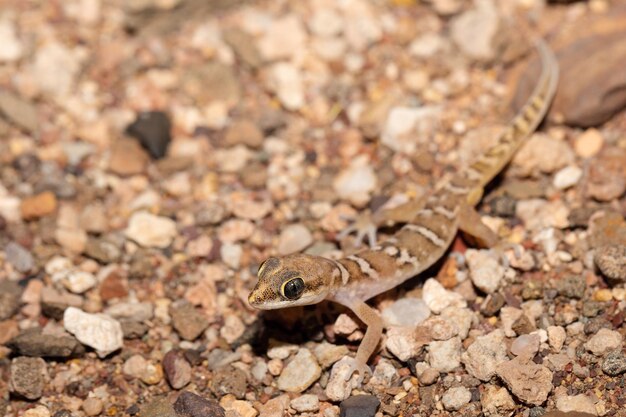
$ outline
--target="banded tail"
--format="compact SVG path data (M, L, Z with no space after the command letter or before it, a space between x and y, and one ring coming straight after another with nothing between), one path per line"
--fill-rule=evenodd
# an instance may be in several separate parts
M539 125L545 116L549 108L557 87L559 70L557 60L553 52L543 40L537 39L536 44L536 49L541 59L542 69L540 77L532 94L505 130L500 135L496 143L488 149L473 163L463 172L458 174L460 182L469 181L477 187L481 189L495 177L509 162L526 137L532 133ZM473 205L478 201L469 201ZM471 194L468 199L472 200Z

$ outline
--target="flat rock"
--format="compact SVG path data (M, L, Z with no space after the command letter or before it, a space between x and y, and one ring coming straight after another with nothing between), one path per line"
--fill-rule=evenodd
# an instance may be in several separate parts
M82 343L95 349L98 356L102 358L123 347L123 333L120 323L116 320L106 315L100 314L92 314L86 313L79 309L74 307L69 307L64 311L63 321L65 329L72 334Z
M194 340L208 327L209 323L206 317L203 315L190 304L186 302L178 302L180 303L175 303L170 306L170 314L172 318L172 323L175 329L184 340Z
M592 13L580 19L576 19L575 27L585 27L585 31L563 30L561 39L557 39L557 55L560 69L558 90L550 114L560 114L567 125L589 127L601 125L626 106L626 80L623 76L626 59L626 33L624 29L626 16L626 7L616 5L607 13ZM532 90L537 76L539 64L536 62L532 71L528 70L517 84L520 85L512 107L518 108Z
M291 361L284 367L282 372L278 379L277 384L278 388L284 391L291 392L302 392L319 379L321 373L321 369L314 355L307 349L301 348Z
M500 363L496 369L497 374L509 389L517 398L525 403L535 405L540 405L545 402L553 387L552 382L553 375L551 371L544 366L536 364L532 362L524 362L518 358Z
M225 417L225 411L218 403L213 400L207 399L188 391L180 393L173 407L179 417Z
M468 372L473 376L482 381L489 381L496 373L498 365L507 360L507 351L504 344L505 336L503 331L498 329L486 335L477 337L476 339L467 349L462 355L462 360Z
M18 335L10 340L6 345L21 355L36 357L56 357L65 358L79 355L84 352L84 348L75 338L67 336L58 336L42 333L40 329L35 328L24 330Z
M340 403L340 417L374 417L380 404L380 400L372 395L356 395L346 399Z

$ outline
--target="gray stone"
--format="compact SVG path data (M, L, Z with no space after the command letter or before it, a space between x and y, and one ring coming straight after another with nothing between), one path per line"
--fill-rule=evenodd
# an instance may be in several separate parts
M12 317L20 306L20 300L22 289L16 282L5 280L0 281L0 320L4 320Z
M454 387L445 392L442 398L442 403L445 409L451 411L455 411L461 409L463 406L471 401L472 394L467 388L463 387Z
M383 310L381 314L386 326L401 326L416 327L430 316L430 310L426 304L422 299L408 297L397 300L388 307Z
M340 417L374 417L379 406L380 406L380 402L374 395L356 395L348 398L340 403Z
M42 333L40 329L34 328L23 331L8 342L7 346L21 355L36 357L69 357L81 355L84 351L84 348L75 338L67 336L58 336Z
M11 373L9 383L11 392L16 394L29 400L37 400L42 396L47 372L46 369L46 364L44 360L40 358L24 357L17 357L12 360L10 369Z
M626 245L614 245L603 246L595 251L594 260L603 275L612 280L619 282L626 282Z
M35 262L33 257L29 251L22 246L14 242L9 242L5 248L6 260L18 271L22 273L26 273L32 270L35 266Z
M172 323L175 329L184 340L194 340L208 327L209 323L206 317L196 310L192 305L187 302L178 302L170 305L170 314L172 318Z
M225 411L216 401L207 399L188 391L185 391L179 395L173 406L173 408L179 416L192 417L225 417Z
M626 372L626 355L619 349L607 354L602 364L602 369L604 373L611 376L615 376L620 374Z

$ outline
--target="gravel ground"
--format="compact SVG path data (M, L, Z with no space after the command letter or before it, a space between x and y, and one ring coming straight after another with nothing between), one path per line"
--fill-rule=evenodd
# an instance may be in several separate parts
M0 15L0 415L32 417L133 416L151 417L412 416L503 416L536 417L626 416L626 220L626 9L621 1L466 0L306 0L294 1L113 0L3 1ZM476 249L458 237L438 267L369 302L382 314L387 330L371 362L373 375L360 387L345 378L347 355L353 355L365 330L351 313L331 304L262 313L246 305L260 263L269 256L301 251L335 258L353 251L354 237L336 238L351 216L391 203L424 196L489 145L532 88L539 67L528 38L545 36L559 55L561 81L554 105L543 127L527 141L508 168L487 191L479 209L484 221L507 242L519 244L522 252L505 262L489 251Z

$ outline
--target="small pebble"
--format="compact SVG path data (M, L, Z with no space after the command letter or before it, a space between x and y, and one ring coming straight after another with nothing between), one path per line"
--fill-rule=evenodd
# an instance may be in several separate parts
M582 176L582 171L579 167L575 166L568 166L563 168L556 173L554 177L553 184L557 189L563 190L571 187L577 184Z
M455 337L445 341L434 341L429 344L428 361L430 366L440 372L449 372L461 365L461 355L462 347L460 337Z
M177 232L176 227L176 223L171 219L151 214L147 212L140 212L133 214L125 231L125 236L144 247L152 248L164 248L170 245Z
M625 372L626 372L626 355L622 351L618 349L611 352L606 355L603 361L602 365L602 369L605 374L612 376L616 376Z
M259 412L260 410L259 417L283 417L289 405L290 400L288 395L284 394L274 398L268 401L260 407Z
M30 271L34 268L35 264L34 259L30 252L20 245L14 242L9 242L4 249L6 259L18 272L26 273Z
M198 311L190 304L187 302L176 302L171 305L169 310L174 328L184 340L194 340L208 327L209 323L206 317Z
M74 307L68 307L65 311L63 318L64 328L73 335L82 343L95 349L99 357L104 358L109 354L119 349L123 346L123 334L120 323L116 320L108 316L101 314L92 314L86 313L79 309Z
M311 394L307 394L294 398L290 403L290 407L301 413L304 412L315 412L319 410L319 399L317 395Z
M198 395L188 391L183 391L178 397L173 406L173 408L179 416L198 417L225 417L225 411L219 404L212 400L204 398Z
M408 297L397 300L383 310L381 315L387 327L394 326L399 326L416 327L430 316L430 310L426 304L422 299Z
M603 145L604 141L603 135L596 129L592 128L587 130L577 137L574 146L577 155L583 158L588 158L593 156L597 154L601 149Z
M505 269L500 264L498 254L492 251L468 249L465 254L469 270L470 277L475 286L486 294L491 294L497 291L504 276Z
M137 138L141 144L149 153L155 159L159 159L164 157L167 151L168 146L171 140L171 123L168 117L165 113L158 111L145 112L140 113L135 121L127 127L127 133Z
M438 314L448 307L452 306L461 307L466 307L466 302L460 294L447 290L435 279L430 278L426 281L423 288L422 298L432 312Z
M302 392L319 379L321 373L321 369L314 355L308 349L302 348L298 352L287 364L283 369L277 381L277 385L280 390L290 392Z
M24 220L34 220L51 214L57 209L57 200L55 195L50 190L37 195L23 199L20 207L21 215Z
M307 227L301 224L294 224L286 227L280 234L277 249L278 254L283 255L302 251L313 243L313 236Z
M463 406L471 401L472 395L468 389L464 387L455 387L450 389L444 393L441 400L443 405L445 409L451 411L455 411L461 409Z
M163 357L162 365L167 379L172 388L176 389L180 389L187 385L191 381L192 373L192 367L181 352L176 350L171 350Z
M626 282L626 245L607 245L597 249L594 255L594 259L595 263L603 274L607 277L618 282Z
M102 401L98 398L90 397L83 401L82 407L84 411L87 416L95 416L99 415L103 411L104 405Z
M333 183L333 187L337 195L357 206L362 206L368 201L377 184L377 178L370 164L364 158L358 158L353 160L349 167L343 170L338 174Z
M51 415L50 410L46 407L42 405L38 405L33 408L29 409L24 412L23 417L50 417ZM55 416L56 417L56 413Z
M604 328L601 328L598 332L589 339L584 345L587 350L597 356L603 356L609 352L621 347L623 343L622 335L616 331Z
M45 361L41 358L21 357L17 357L12 359L10 367L10 376L9 385L12 392L17 395L25 398L28 400L37 400L42 396L47 377L47 366Z
M504 344L505 336L502 330L498 329L486 335L477 337L476 339L467 349L462 355L462 360L465 367L470 374L482 381L489 381L496 373L497 366L507 359L507 350Z

